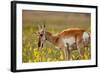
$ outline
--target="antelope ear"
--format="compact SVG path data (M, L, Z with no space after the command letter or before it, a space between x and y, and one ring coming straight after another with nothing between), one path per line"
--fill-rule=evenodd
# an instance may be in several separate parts
M43 28L43 30L46 30L46 27L44 23Z
M42 29L42 26L38 24L38 28L39 30Z
M38 23L38 31L40 29L40 25Z
M45 28L45 23L44 26Z
M44 23L43 28L45 28L45 24Z
M43 28L45 28L46 21L44 19L43 22Z

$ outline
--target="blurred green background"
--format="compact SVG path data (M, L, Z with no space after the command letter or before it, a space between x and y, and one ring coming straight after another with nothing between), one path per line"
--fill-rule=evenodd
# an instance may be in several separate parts
M43 11L27 10L23 10L22 13L22 41L22 59L23 63L29 63L38 62L59 61L64 61L64 58L63 51L58 49L51 43L47 41L44 48L42 48L42 52L39 51L37 46L38 42L38 36L33 32L38 32L38 25L43 25L45 21L46 29L46 30L52 33L52 34L56 34L68 28L76 27L81 28L83 28L90 32L91 32L90 27L91 29L91 15L88 13L83 13L61 12ZM91 58L91 49L89 46L88 48L84 48L85 50L84 56L83 57L79 57L79 54L77 50L73 50L71 53L71 56L72 60L86 60Z

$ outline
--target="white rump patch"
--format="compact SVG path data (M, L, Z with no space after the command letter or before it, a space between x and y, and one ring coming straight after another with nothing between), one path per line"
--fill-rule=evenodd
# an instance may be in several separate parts
M84 32L83 35L83 39L84 41L88 41L90 36L88 32Z

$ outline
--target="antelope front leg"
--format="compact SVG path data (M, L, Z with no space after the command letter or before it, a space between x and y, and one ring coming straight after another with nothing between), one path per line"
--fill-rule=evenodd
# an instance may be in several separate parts
M66 52L66 48L63 49L64 55L65 60L69 60L67 58Z
M65 60L70 60L70 55L69 44L68 43L66 44L67 46L68 47L64 48L64 52Z
M70 50L68 48L64 48L64 54L65 60L70 60Z

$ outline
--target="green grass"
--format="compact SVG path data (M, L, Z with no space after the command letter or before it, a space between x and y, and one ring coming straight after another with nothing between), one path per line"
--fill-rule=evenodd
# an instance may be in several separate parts
M23 17L22 21L23 19L22 35L22 60L24 63L35 62L46 62L51 61L49 62L54 61L64 61L64 55L62 50L57 50L59 49L55 48L56 46L47 41L44 48L43 47L41 52L40 52L37 47L39 46L37 46L38 40L38 36L33 32L38 32L38 25L43 25L45 21L46 26L46 30L54 34L56 34L64 30L65 29L73 27L83 28L87 30L87 31L91 31L90 28L91 25L90 20L91 19L90 14L78 13L73 13L57 12L49 12L35 11L31 11L23 10L22 17ZM80 57L78 52L77 50L73 50L71 53L71 56L72 60L86 60L91 58L91 50L89 46L88 48L84 48L85 50L84 56Z

